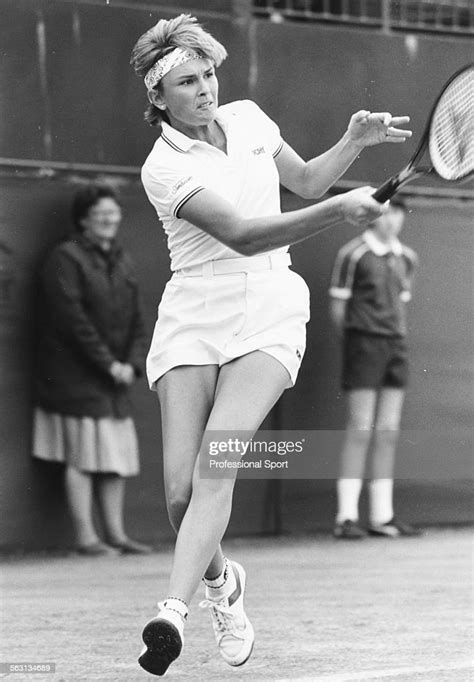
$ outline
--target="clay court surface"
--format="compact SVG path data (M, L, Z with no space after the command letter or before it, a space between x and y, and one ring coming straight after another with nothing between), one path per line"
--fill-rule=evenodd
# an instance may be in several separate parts
M172 665L164 679L170 680L275 682L279 681L346 682L372 680L419 682L467 682L474 679L471 662L473 650L472 625L472 529L428 529L424 538L391 540L369 539L355 543L336 541L327 535L231 540L225 546L228 555L242 561L248 572L247 610L258 633L253 657L243 668L232 670L221 660L214 645L209 616L198 608L198 598L193 602L183 655ZM164 596L171 559L169 548L149 556L89 559L72 556L43 556L3 558L1 569L2 623L0 658L1 663L30 662L56 664L56 674L11 674L10 679L61 681L118 680L128 681L158 679L142 671L136 663L142 626L154 613L154 601Z

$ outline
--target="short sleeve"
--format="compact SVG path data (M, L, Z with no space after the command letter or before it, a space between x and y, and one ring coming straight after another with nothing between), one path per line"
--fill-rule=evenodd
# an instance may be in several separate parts
M147 165L143 166L141 175L144 188L150 201L157 211L160 218L173 216L178 217L180 210L185 203L205 187L202 183L193 173L185 162L178 168L172 168L156 165Z

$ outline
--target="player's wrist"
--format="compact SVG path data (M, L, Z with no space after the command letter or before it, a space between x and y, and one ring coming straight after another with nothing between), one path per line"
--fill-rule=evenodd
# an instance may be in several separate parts
M338 224L345 221L345 214L343 198L343 194L340 195L337 195L328 199L324 202L328 213L327 218L332 224Z
M348 128L342 138L342 142L345 149L349 152L355 157L356 157L365 149L366 145L354 136Z

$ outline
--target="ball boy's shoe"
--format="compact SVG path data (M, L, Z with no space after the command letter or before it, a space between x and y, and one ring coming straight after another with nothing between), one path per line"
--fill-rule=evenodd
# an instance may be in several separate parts
M248 660L252 652L254 643L254 629L245 613L243 604L246 581L246 574L242 566L233 560L231 564L235 575L237 585L233 594L218 601L210 599L203 600L200 604L201 608L208 608L211 616L216 641L223 659L231 666L241 666Z
M383 524L370 524L368 527L368 532L371 536L380 537L391 537L391 538L403 536L408 537L417 537L422 535L422 531L394 517L389 521Z
M357 522L351 520L347 520L342 523L336 524L333 530L333 534L335 538L342 539L354 540L363 538L367 535L362 529Z

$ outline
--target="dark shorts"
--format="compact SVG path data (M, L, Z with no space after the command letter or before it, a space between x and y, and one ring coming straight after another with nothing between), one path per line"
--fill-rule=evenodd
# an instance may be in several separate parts
M384 387L403 388L407 385L408 377L408 366L406 342L404 338L378 336L352 330L347 330L344 337L343 366L342 387L346 390L368 388L378 389Z

